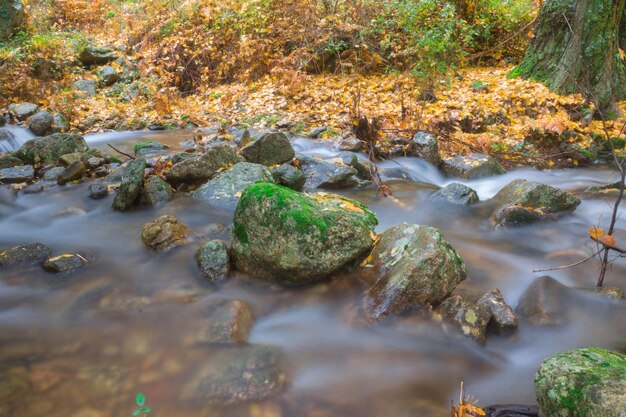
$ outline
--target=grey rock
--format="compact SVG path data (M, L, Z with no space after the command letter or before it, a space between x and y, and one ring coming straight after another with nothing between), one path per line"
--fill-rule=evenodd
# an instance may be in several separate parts
M485 345L486 335L485 337L487 327L492 315L491 311L484 305L472 303L461 296L455 294L446 299L437 307L436 312L446 324L452 325L455 330L472 339L481 345Z
M94 170L100 167L105 164L106 164L106 159L101 157L91 157L86 160L85 164L88 169L93 170Z
M13 156L9 154L3 154L5 155L0 155L0 169L10 168L24 165L23 161L20 159Z
M107 65L102 67L97 70L97 74L100 84L104 86L110 86L117 82L120 78L120 76L116 70L112 67Z
M504 174L505 172L504 168L491 156L480 154L470 154L466 155L458 155L454 157L445 159L442 162L442 169L449 175L467 179L476 179L494 175Z
M51 132L52 125L54 121L53 115L47 110L37 112L28 119L28 124L30 129L35 135L39 136L43 136Z
M135 155L146 155L160 152L167 149L168 147L160 142L154 141L140 141L134 145L134 151Z
M324 134L328 129L327 127L319 127L314 129L307 134L307 136L314 139L318 138Z
M46 260L42 263L42 267L45 271L53 273L69 273L77 270L84 267L88 264L87 260L82 255L76 254L66 254L51 258Z
M245 162L241 162L236 164L231 168L219 174L210 181L192 193L192 198L209 202L214 205L227 209L234 209L239 199L240 194L249 186L260 181L273 183L274 179L268 168L262 165Z
M280 132L266 133L258 139L241 149L241 154L246 161L263 165L270 166L280 164L291 161L295 156L295 152L290 142L285 134Z
M195 157L186 157L179 162L175 163L171 168L164 173L167 181L174 185L182 183L189 184L201 183L210 179L219 171L237 163L239 159L233 146L226 143L219 143L209 147L203 155Z
M534 280L521 296L515 311L517 315L534 325L557 325L564 324L568 319L568 305L570 297L570 289L549 276L544 276Z
M0 169L0 183L8 184L13 183L20 183L29 181L34 178L34 168L30 165L23 165L25 166L20 166L9 168Z
M82 79L75 81L72 85L72 90L77 92L80 97L86 98L93 97L96 92L96 82L93 80L88 80Z
M57 178L57 182L60 186L70 182L80 180L86 173L86 168L84 164L80 161L75 161L66 168Z
M108 188L106 185L99 183L94 183L89 186L89 194L88 194L90 198L95 200L105 198L109 193Z
M431 199L436 200L444 200L451 203L461 205L470 205L479 201L479 198L475 190L471 189L471 188L459 183L452 183L437 191L431 195Z
M117 59L118 57L117 53L114 50L107 48L88 46L81 51L79 58L83 65L87 66L96 65L104 65L113 61Z
M247 343L250 332L254 324L255 320L252 308L247 302L238 300L230 301L223 300L211 304L204 312L205 318L200 328L196 333L196 342L200 343L217 344L236 344Z
M9 105L8 110L13 113L17 117L19 121L24 121L39 111L39 105L32 103L18 103Z
M246 128L235 133L234 137L234 141L238 146L243 147L248 145L251 141L251 136L248 130Z
M585 348L563 352L545 360L541 365L535 376L535 388L540 415L548 417L622 417L626 415L626 355L598 348Z
M185 243L187 236L187 226L179 222L175 217L168 215L164 215L151 222L144 224L142 228L141 237L144 244L154 250L161 251L165 251Z
M230 271L230 261L228 251L225 243L220 240L211 240L198 249L195 255L195 259L202 274L211 282L220 282L226 280Z
M298 156L300 163L301 169L308 178L304 186L305 190L314 190L318 188L332 189L341 188L347 188L355 185L358 182L354 176L358 174L357 169L344 165L340 166L333 163L312 157L306 156Z
M372 178L373 167L372 163L368 160L360 157L354 152L343 151L338 154L338 156L342 161L346 165L356 169L359 177L368 180Z
M0 250L0 267L9 267L19 265L29 265L38 264L45 260L52 254L52 250L48 247L40 243L34 243L32 244L26 244Z
M273 176L276 184L282 185L292 189L298 191L303 187L306 180L306 175L300 170L288 164L284 164L271 170Z
M58 160L62 155L78 152L84 152L88 150L88 146L83 137L76 135L58 133L47 136L30 140L25 143L14 155L26 163L31 164L49 164L53 165L57 164Z
M343 151L359 151L361 150L363 146L363 142L362 142L355 137L351 135L343 137L340 141L339 148L339 149Z
M299 193L288 188L267 183L257 183L245 189L234 215L233 238L231 254L236 269L273 282L288 284L301 284L321 279L355 262L371 248L373 230L377 222L376 216L364 206L355 201L331 194L315 195Z
M384 231L368 259L375 272L376 280L366 294L366 311L369 317L375 320L390 315L394 315L417 307L436 304L444 300L466 276L466 268L464 262L455 250L444 238L439 230L428 226L412 224L402 224Z
M0 2L0 40L3 40L9 37L14 30L23 23L24 17L24 8L21 0L4 0Z
M434 134L424 131L418 131L413 137L410 143L409 149L411 154L416 156L430 163L435 166L439 165L441 161L438 149L438 139Z
M44 186L45 185L40 182L32 184L30 184L19 191L23 194L38 194L44 191Z
M493 288L483 295L476 303L487 308L491 311L492 316L488 326L500 335L511 331L518 327L518 320L512 308L508 305L506 303L499 289Z
M159 176L154 175L146 179L144 188L142 189L140 197L140 204L148 206L152 206L167 202L173 198L173 191L169 184Z
M120 211L126 211L133 207L137 201L141 193L143 187L144 175L145 169L147 165L146 160L142 158L137 158L129 163L122 176L122 181L120 186L116 193L113 203L113 209Z
M83 153L81 152L74 152L76 153L71 153L63 155L59 158L58 163L61 165L66 167L70 165L75 162L84 160L83 159Z
M70 124L68 119L61 113L57 112L53 114L53 122L52 129L53 133L61 133L69 131L70 128Z
M43 180L48 181L57 181L57 178L65 171L65 167L54 167L49 169L45 172L43 176Z

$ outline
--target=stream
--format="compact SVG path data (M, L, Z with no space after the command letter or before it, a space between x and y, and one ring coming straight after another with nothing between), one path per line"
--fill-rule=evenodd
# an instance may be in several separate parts
M144 392L153 417L243 416L310 417L370 417L449 416L450 400L457 399L460 383L482 406L497 403L535 404L533 377L542 359L571 348L595 346L626 351L626 305L583 290L567 302L575 303L563 325L546 327L533 326L521 319L519 329L508 337L489 334L486 347L442 330L440 324L411 315L370 326L357 325L354 316L367 285L354 270L320 283L294 288L276 286L235 272L226 283L215 287L204 280L194 261L194 253L206 239L230 239L231 215L179 194L165 206L122 213L111 210L112 195L97 202L88 198L89 181L65 186L55 185L38 194L11 193L0 188L0 248L40 241L59 254L79 251L94 256L93 264L61 279L38 268L0 271L0 416L15 417L77 417L132 416L136 392ZM468 277L456 290L460 294L479 295L496 286L513 308L532 281L542 275L531 270L573 263L590 255L595 249L587 230L597 224L607 228L613 195L590 195L583 190L617 180L616 172L603 164L577 169L541 171L530 168L514 169L504 175L470 181L448 178L421 159L405 157L379 163L380 173L393 192L393 198L384 198L373 185L338 192L368 205L379 217L377 233L402 222L430 225L439 228L468 265ZM217 300L245 300L253 306L257 318L249 343L279 346L286 354L289 366L289 383L284 393L264 401L228 407L211 406L186 400L183 390L196 368L222 347L197 346L192 340L204 320L196 305ZM583 201L574 213L558 220L520 228L492 231L488 199L516 177L541 182L575 193ZM165 253L153 253L140 242L141 225L163 214L172 214L188 226L194 237L190 243ZM185 131L108 133L84 136L90 146L112 152L107 143L129 154L138 140L157 140L177 151L188 147L194 134ZM459 207L430 201L432 190L452 182L461 182L477 190L482 202L470 207ZM555 270L548 274L571 288L593 288L598 272L598 261L592 260L572 269ZM297 152L331 159L339 152L332 143L296 137L292 143ZM618 258L608 271L605 285L626 289L626 261ZM3 128L9 139L0 140L0 152L15 148L28 139L20 128ZM615 235L617 242L626 242L626 218L621 217Z

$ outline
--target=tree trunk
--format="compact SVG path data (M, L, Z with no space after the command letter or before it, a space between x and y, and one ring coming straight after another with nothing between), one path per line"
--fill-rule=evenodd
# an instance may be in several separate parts
M620 44L626 44L626 30L625 0L546 0L539 14L535 28L535 35L520 65L513 70L510 76L517 76L545 83L550 89L561 94L582 93L590 101L598 106L598 110L605 118L614 118L622 115L616 101L626 98L626 67L624 59L620 53Z

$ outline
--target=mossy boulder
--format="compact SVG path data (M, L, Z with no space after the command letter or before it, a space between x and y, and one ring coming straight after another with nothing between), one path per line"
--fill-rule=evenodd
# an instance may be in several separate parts
M158 153L168 148L167 146L157 141L141 141L134 144L133 148L135 155L145 155L154 153Z
M373 267L377 278L373 285L366 294L366 308L368 316L375 320L390 315L394 315L410 309L422 306L436 304L444 300L460 282L466 278L466 269L465 264L454 248L446 241L439 230L429 226L410 224L401 224L385 231L366 262Z
M535 387L540 415L547 417L621 417L626 415L626 355L598 348L585 348L563 352L545 360L541 365L535 377Z
M242 195L234 215L234 233L231 253L236 269L258 277L285 284L301 284L323 278L341 269L357 260L372 247L373 230L377 223L376 215L361 203L331 194L310 194L300 193L288 188L267 183L257 183L247 188Z
M88 150L88 145L82 136L71 134L57 133L45 137L33 139L26 142L19 150L13 155L28 164L56 164L62 155L78 152L84 152Z
M572 194L557 188L545 184L518 179L508 184L493 197L498 205L492 216L492 223L496 229L508 226L517 226L531 223L551 217L556 214L573 212L580 203L580 200Z

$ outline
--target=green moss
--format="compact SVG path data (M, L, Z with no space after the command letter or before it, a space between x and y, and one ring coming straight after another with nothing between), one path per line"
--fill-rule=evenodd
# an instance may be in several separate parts
M247 233L245 229L245 226L238 222L234 222L234 234L235 236L241 243L246 244L250 241L249 240Z

